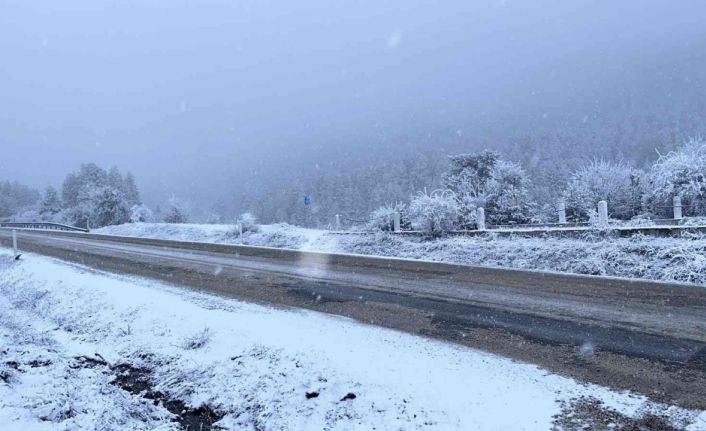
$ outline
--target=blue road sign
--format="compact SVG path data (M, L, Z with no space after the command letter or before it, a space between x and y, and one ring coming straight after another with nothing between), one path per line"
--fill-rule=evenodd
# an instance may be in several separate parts
M310 205L312 202L312 197L310 195L306 195L305 197L304 195L304 204L306 205Z

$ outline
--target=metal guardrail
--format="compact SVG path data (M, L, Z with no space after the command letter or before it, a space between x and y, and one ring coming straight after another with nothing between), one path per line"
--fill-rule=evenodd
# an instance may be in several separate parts
M34 229L55 230L64 231L83 232L87 233L90 231L88 229L56 223L42 222L0 222L0 228Z

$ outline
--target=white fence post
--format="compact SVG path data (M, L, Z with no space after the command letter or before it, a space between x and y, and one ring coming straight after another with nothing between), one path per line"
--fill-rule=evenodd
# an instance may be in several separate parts
M335 216L335 228L336 230L340 230L341 229L340 216L341 215L337 214Z
M486 230L485 215L484 208L480 207L478 207L476 211L477 211L477 224L478 230L482 230L480 231Z
M14 253L13 256L16 260L18 256L17 236L17 231L13 229L12 232L13 252Z
M565 203L562 201L558 203L557 214L558 212L558 223L563 224L567 223L566 222L566 208Z
M600 224L607 224L608 222L608 215L607 202L604 200L598 202L598 220Z
M678 220L682 219L682 205L680 196L674 196L673 201L673 218Z
M393 221L393 231L396 232L400 232L401 230L401 215L399 211L395 211Z

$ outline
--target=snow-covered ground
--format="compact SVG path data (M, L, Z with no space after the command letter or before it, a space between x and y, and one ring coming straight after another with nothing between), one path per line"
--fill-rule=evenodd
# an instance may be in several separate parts
M313 312L270 308L188 291L144 279L116 276L29 253L16 263L5 249L0 251L0 430L77 430L176 429L177 419L193 425L213 422L227 430L407 430L418 429L453 430L548 430L558 423L555 414L565 420L575 407L573 420L581 422L581 403L601 404L611 422L620 423L645 414L667 415L677 426L692 430L706 430L706 414L651 403L643 397L585 384L494 355Z
M587 274L685 282L706 285L706 239L705 235L685 234L681 237L654 237L639 235L628 237L613 236L608 232L589 232L578 238L497 236L490 233L484 236L431 239L382 233L365 235L334 235L322 230L300 228L285 224L263 225L258 232L247 232L240 238L232 225L195 225L141 224L137 223L108 227L94 231L97 233L219 243L231 243L300 249L314 251L366 254L459 263Z

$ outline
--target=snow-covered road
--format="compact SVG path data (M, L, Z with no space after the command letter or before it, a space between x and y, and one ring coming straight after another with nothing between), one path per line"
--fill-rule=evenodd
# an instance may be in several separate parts
M216 425L225 429L310 430L409 430L413 429L466 430L547 430L557 426L571 429L570 413L578 422L608 426L602 420L619 424L652 414L668 416L673 425L690 430L706 430L706 414L652 403L643 397L586 384L548 373L537 367L474 350L362 324L347 319L306 311L276 309L192 292L148 280L113 275L31 254L15 263L7 251L0 250L0 430L172 429L185 420L169 412L175 401L192 410L205 406L216 415ZM123 382L139 375L149 390L130 390ZM606 419L598 419L586 413L599 403Z

